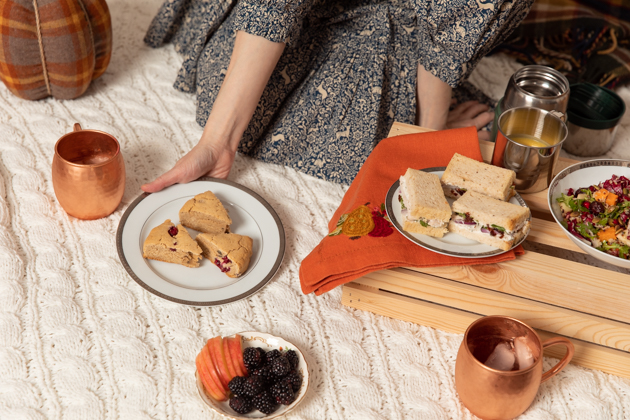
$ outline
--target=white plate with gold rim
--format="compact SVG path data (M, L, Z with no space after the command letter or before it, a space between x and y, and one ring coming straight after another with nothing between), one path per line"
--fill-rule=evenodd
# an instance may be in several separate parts
M205 177L186 184L176 184L157 193L143 194L131 203L123 215L119 224L116 239L118 253L123 266L137 283L155 295L174 302L197 306L208 306L224 304L242 299L258 291L273 278L283 259L285 247L285 238L283 226L276 212L262 197L245 187L230 181ZM205 191L212 191L221 201L232 219L231 232L251 237L253 241L252 256L247 271L239 278L230 278L210 261L204 258L199 267L195 268L143 258L142 247L151 230L168 219L177 224L179 220L179 211L186 201ZM200 232L186 228L193 238Z
M437 238L421 234L408 232L403 229L403 216L401 210L401 205L398 198L400 194L400 182L398 179L388 191L386 198L385 205L387 214L393 226L404 236L412 242L422 247L437 253L450 256L464 258L484 258L508 252L501 249L490 246L451 232L446 233L442 238ZM508 202L525 207L529 207L517 192ZM447 167L433 167L435 168L420 169L425 172L432 173L441 177ZM513 249L524 241L527 235L525 235L522 239L513 245L511 249ZM451 206L455 199L445 197Z
M229 407L229 401L218 401L214 399L206 393L200 378L197 372L195 372L196 382L199 394L204 403L216 412L228 418L237 420L260 419L268 420L277 418L286 414L297 406L304 398L309 386L309 372L308 365L301 350L296 346L280 337L277 337L270 334L257 332L242 332L237 334L242 337L242 342L243 350L248 347L259 347L267 352L276 349L282 351L293 350L299 355L299 362L296 370L302 377L302 383L300 388L296 394L296 398L293 403L287 406L283 405L279 405L277 409L272 414L266 415L256 410L246 414L239 414Z

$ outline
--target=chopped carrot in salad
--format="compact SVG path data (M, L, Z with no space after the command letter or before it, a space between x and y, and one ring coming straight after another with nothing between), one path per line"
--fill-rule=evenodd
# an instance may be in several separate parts
M618 197L619 196L613 193L609 193L607 196L605 201L607 205L612 206L613 206L616 204Z
M598 201L603 202L607 201L606 200L607 195L609 194L608 190L602 188L602 189L599 190L593 193L593 198Z
M616 239L616 235L615 228L613 227L608 227L604 229L597 232L598 239L601 241L615 241Z

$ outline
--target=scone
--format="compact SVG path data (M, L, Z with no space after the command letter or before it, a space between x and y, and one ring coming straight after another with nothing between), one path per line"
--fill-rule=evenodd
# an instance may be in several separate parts
M171 263L175 263L194 268L199 267L202 250L197 243L189 234L181 224L176 227L169 219L160 225L152 229L143 245L143 257L149 259Z
M204 233L197 235L196 240L203 251L203 255L215 264L224 273L228 276L234 278L241 276L248 268L252 252L253 241L250 237L231 233L224 233L215 235Z
M197 195L186 202L179 212L180 223L187 227L206 233L215 234L229 232L229 227L232 222L227 211L217 197L211 191L207 191Z

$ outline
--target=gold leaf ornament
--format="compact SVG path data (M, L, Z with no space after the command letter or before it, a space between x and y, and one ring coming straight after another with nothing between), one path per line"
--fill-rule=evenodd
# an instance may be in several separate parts
M341 226L341 232L350 237L356 237L365 236L373 230L375 226L372 216L371 210L366 206L362 205L348 214L348 216Z

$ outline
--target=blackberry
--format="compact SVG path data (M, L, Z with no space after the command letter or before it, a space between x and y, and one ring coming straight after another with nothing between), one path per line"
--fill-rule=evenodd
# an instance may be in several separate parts
M262 392L265 385L265 381L262 377L258 376L250 376L244 381L242 389L243 394L252 397Z
M293 350L288 350L284 355L290 363L292 368L295 369L298 367L299 361L299 357L297 353Z
M264 352L262 353L258 350L262 350L262 349L251 347L247 347L243 352L243 360L246 368L251 371L257 368L262 365L264 361L263 358Z
M289 361L284 357L278 357L273 359L270 365L273 374L278 377L283 377L287 375L291 370L291 365Z
M300 374L294 371L290 373L284 378L284 382L285 381L291 385L292 389L294 392L298 392L301 387L302 383L302 378Z
M252 398L252 404L254 408L255 408L264 414L270 414L277 409L277 404L274 398L266 391L264 391Z
M262 364L264 364L268 361L267 360L266 354L267 354L265 350L259 347L257 347L258 350L261 355L262 360Z
M271 370L269 365L266 365L254 370L251 372L251 376L257 376L262 378L266 384L270 384L274 382L274 375Z
M268 362L272 361L277 358L282 356L282 354L279 350L275 349L271 351L270 351L265 354L266 360Z
M237 396L229 399L229 406L235 411L240 414L245 414L249 413L252 409L252 402L249 398L241 396Z
M294 402L296 397L292 388L291 384L285 381L280 381L271 387L270 392L275 399L278 404L289 405Z
M240 396L245 395L244 392L244 384L247 378L246 377L236 376L228 383L228 387L231 392L236 395Z

